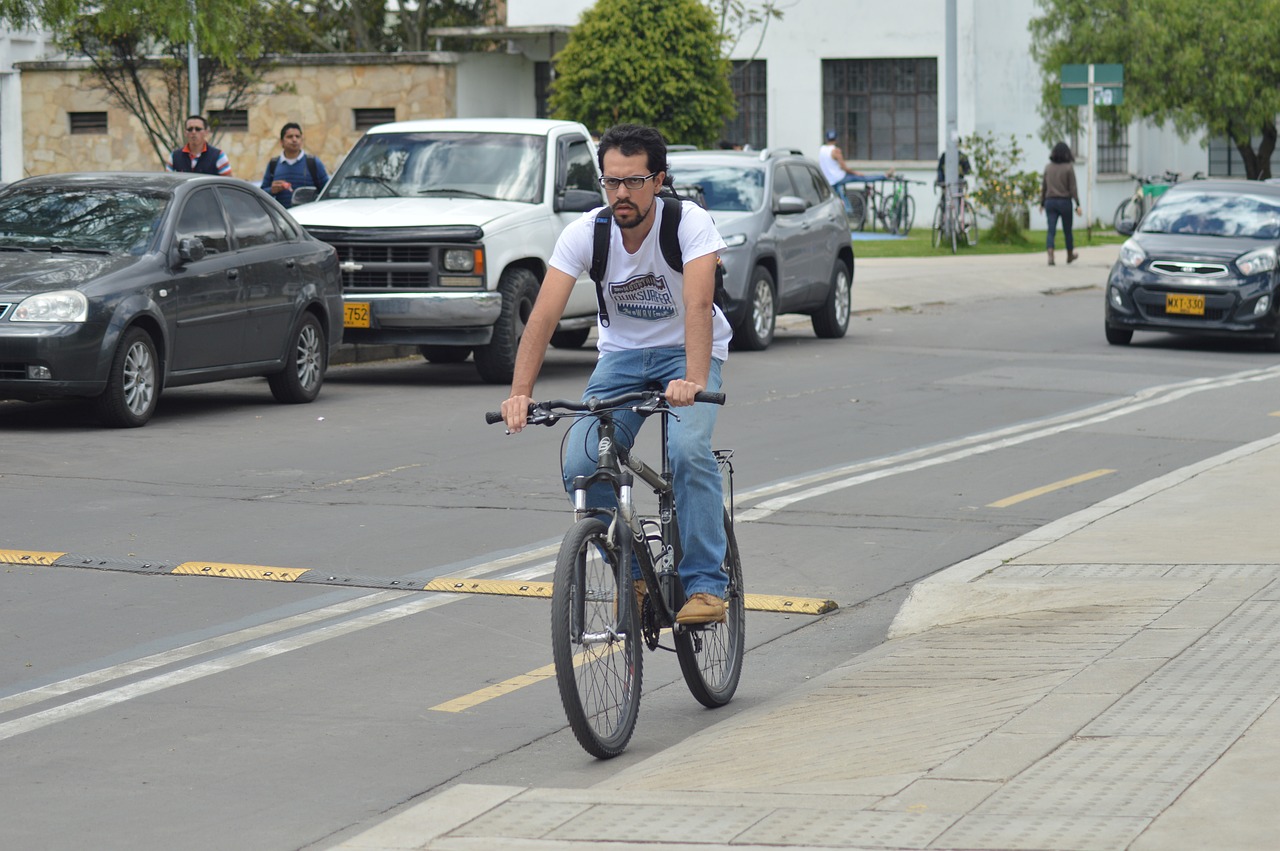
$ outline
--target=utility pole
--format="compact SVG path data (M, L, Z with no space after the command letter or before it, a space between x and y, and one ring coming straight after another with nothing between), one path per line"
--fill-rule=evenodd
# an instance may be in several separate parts
M946 0L945 20L946 118L945 161L944 165L945 183L944 191L949 191L959 180L958 147L958 75L957 0Z
M200 114L199 103L199 64L196 28L196 20L197 12L195 0L188 0L189 14L188 74L189 90L188 94L189 106L188 114L193 115Z

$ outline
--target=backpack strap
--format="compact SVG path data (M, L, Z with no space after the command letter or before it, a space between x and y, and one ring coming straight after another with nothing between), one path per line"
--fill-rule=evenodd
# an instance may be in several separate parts
M267 178L268 188L274 180L274 176L279 162L280 157L272 157L269 162Z
M682 252L679 245L678 230L682 214L682 203L680 199L672 196L659 196L664 204L663 217L660 225L659 238L660 248L664 259L668 266L678 272L683 272Z
M610 323L602 285L608 261L612 219L612 207L606 206L600 210L595 219L593 234L593 251L589 274L595 285L598 308L598 316L601 327L608 327Z
M303 156L309 171L314 186L318 191L321 187L321 182L318 175L318 170L315 158L304 153Z

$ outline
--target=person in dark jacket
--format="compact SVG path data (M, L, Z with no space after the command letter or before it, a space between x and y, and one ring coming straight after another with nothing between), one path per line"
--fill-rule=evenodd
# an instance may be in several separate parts
M186 118L184 125L186 144L183 148L171 152L170 162L166 164L166 170L180 172L191 172L215 175L231 176L231 169L226 153L207 144L209 133L208 124L204 117L199 115L191 115Z
M281 205L287 208L292 206L293 193L295 189L312 186L318 191L324 188L329 178L324 165L318 158L303 152L303 130L297 122L289 122L283 126L280 136L282 155L272 158L269 162L260 185L262 189L271 193Z
M1060 141L1053 148L1050 155L1050 163L1046 166L1042 180L1042 189L1040 206L1047 216L1047 229L1046 244L1048 265L1055 265L1055 244L1057 224L1060 217L1062 221L1068 263L1074 262L1078 256L1074 251L1072 211L1081 214L1074 168L1074 159L1068 144Z

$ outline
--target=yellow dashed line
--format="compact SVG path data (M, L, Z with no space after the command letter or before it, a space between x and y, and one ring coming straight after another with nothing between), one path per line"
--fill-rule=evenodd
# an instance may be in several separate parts
M67 553L60 552L41 552L0 549L0 563L20 565L40 565L49 566Z
M170 573L174 575L194 575L241 579L252 579L274 581L291 582L309 571L308 569L285 568L238 564L206 562L187 562L177 566Z
M1101 469L1070 478L1041 487L1023 492L988 504L987 507L1002 508L1058 490L1116 472L1112 469Z
M555 676L554 663L524 674L517 676L485 688L431 707L432 711L457 713L525 687L539 683Z

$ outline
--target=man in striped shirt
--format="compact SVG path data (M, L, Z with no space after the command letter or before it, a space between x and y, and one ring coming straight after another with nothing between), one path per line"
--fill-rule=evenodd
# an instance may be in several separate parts
M187 144L181 150L175 150L171 153L170 162L166 164L166 171L191 172L215 175L231 176L231 169L226 153L207 144L209 132L207 121L201 115L191 115L184 121L184 131Z

